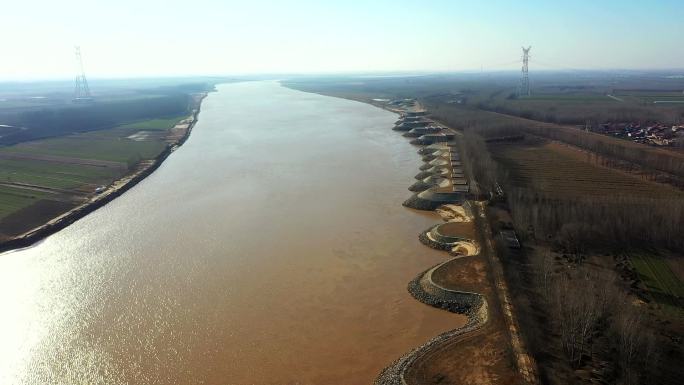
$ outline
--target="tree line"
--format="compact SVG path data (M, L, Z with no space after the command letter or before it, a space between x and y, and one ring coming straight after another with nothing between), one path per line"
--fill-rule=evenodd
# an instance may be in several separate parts
M628 385L653 383L658 377L659 358L662 354L661 343L649 324L643 310L633 305L631 300L620 287L616 275L611 272L592 270L579 265L566 265L557 263L551 255L541 255L534 259L532 270L535 282L535 300L551 321L547 326L553 334L558 336L558 341L566 362L574 370L594 361L611 363L602 368L600 374L604 381ZM536 338L545 338L548 344L548 337L538 336Z
M684 252L684 239L681 235L681 231L684 227L684 200L680 198L637 197L628 195L603 198L595 197L587 199L581 197L563 198L541 193L530 188L519 187L508 184L505 188L507 201L514 218L515 225L522 235L535 239L553 239L559 246L578 257L590 250L613 249L656 246Z
M605 101L589 100L583 103L579 97L574 103L550 99L528 100L512 103L507 100L496 99L476 102L475 106L480 109L548 123L574 125L585 125L588 120L594 124L609 122L636 122L643 123L659 121L671 124L677 124L684 120L684 109L677 107L659 107L639 105L632 103L627 105L606 99Z
M667 151L608 137L602 135L564 127L555 127L540 125L530 125L525 131L542 137L567 143L595 153L635 163L656 170L670 173L684 178L684 156Z
M557 195L545 193L536 188L534 182L524 186L514 184L508 176L506 165L497 162L490 153L487 140L509 136L523 129L499 121L485 128L473 119L475 115L461 114L456 118L467 122L462 141L465 157L469 160L471 173L482 192L489 192L495 202L501 191L505 192L505 206L510 210L516 232L522 240L556 250L558 254L539 255L536 250L529 250L530 263L519 261L520 255L511 255L503 260L509 266L517 264L518 272L508 273L507 279L519 275L513 286L521 286L522 275L531 276L533 283L529 290L521 290L520 295L529 295L535 309L542 314L539 328L526 329L540 353L549 360L561 359L571 369L583 369L587 366L606 382L628 385L658 383L663 375L658 369L671 360L663 350L667 344L654 328L652 320L633 301L624 288L628 284L619 280L616 272L597 269L584 263L588 255L599 252L616 253L635 248L639 249L657 247L684 252L684 238L680 235L684 224L684 200L679 198L639 197L630 195L586 198L580 195ZM558 376L568 375L553 364L547 369ZM503 244L498 249L510 252Z
M631 195L627 192L621 196L600 197L562 196L546 193L534 188L534 180L530 186L517 186L510 179L506 168L493 159L484 139L472 130L466 130L463 137L463 147L470 164L471 172L481 191L495 195L503 191L509 208L520 236L543 240L552 240L574 254L581 256L585 251L607 248L655 246L684 251L684 239L681 235L681 231L684 227L684 198L639 197Z
M0 145L9 145L25 141L113 127L118 124L138 120L169 116L176 116L188 113L191 100L190 95L183 93L176 93L162 96L130 100L102 102L84 105L72 105L9 113L5 113L2 117L2 121L9 125L23 128L0 137Z
M460 107L434 103L428 105L434 118L443 122L448 125L465 130L473 130L485 139L530 134L566 143L597 154L603 156L613 158L640 166L645 173L652 173L654 178L662 178L661 172L668 173L678 177L684 177L684 154L634 143L624 140L603 135L584 131L571 127L525 120L509 116L467 107Z

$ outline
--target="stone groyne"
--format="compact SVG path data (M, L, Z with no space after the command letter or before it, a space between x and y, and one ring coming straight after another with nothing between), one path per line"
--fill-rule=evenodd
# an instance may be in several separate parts
M439 185L439 183L436 178L432 178L428 177L423 180L420 180L409 186L408 190L412 192L416 192L416 193L424 191L430 188L435 187Z
M405 354L383 370L373 383L376 385L407 385L405 378L406 371L419 359L433 348L453 339L479 329L488 321L488 307L486 299L481 294L447 289L434 282L432 276L435 271L445 267L457 257L433 267L422 273L408 284L408 292L417 300L428 305L455 313L466 315L468 320L464 326L441 334L431 339L422 345Z
M433 274L440 269L448 268L451 261L478 253L460 254L454 251L454 247L457 242L442 242L433 239L428 234L444 224L438 224L420 234L419 239L428 246L451 253L456 257L439 264L421 273L408 284L408 291L417 300L425 304L451 312L467 316L467 323L461 327L441 334L405 354L383 370L373 383L377 385L407 385L405 373L417 360L437 346L479 329L488 321L488 305L485 297L477 293L448 289L433 281ZM450 190L452 170L446 157L458 157L454 149L442 144L435 148L435 141L419 139L410 142L424 146L417 150L425 164L420 167L421 172L415 178L419 180L408 188L416 193L402 204L413 209L432 211L445 204L463 203L465 197ZM453 140L453 133L448 137ZM397 125L401 125L401 119Z
M466 315L468 320L464 326L451 331L440 334L402 356L383 370L375 380L375 385L408 385L405 375L418 360L445 345L452 342L457 343L473 335L487 323L489 315L488 304L483 294L448 289L435 282L432 278L435 272L448 267L451 262L460 258L479 255L480 247L476 242L469 240L450 243L451 251L444 242L430 238L431 228L419 235L422 242L431 247L448 251L454 258L433 267L422 273L408 284L408 290L413 297L423 303L452 312ZM471 191L463 172L461 160L457 150L458 146L454 141L456 134L454 130L445 127L441 134L429 134L413 139L410 143L421 146L418 151L426 164L441 157L448 157L451 166L447 175L434 173L435 167L423 167L416 177L419 181L412 185L411 191L420 191L406 201L403 206L423 210L436 210L446 222L467 222L475 220L480 214L479 210L472 210L471 200L483 201L489 198L482 194ZM518 335L511 305L507 295L506 284L502 276L496 257L491 254L491 232L486 228L483 235L490 252L485 253L493 266L497 295L504 305L504 311L517 368L526 384L538 384L535 361L527 354L521 340ZM403 123L426 119L427 111L416 111L414 102L399 108L391 108L386 104L371 104L402 115L396 124L395 131L409 131ZM450 190L437 184L420 192L427 182L425 178L447 178L452 186ZM414 135L404 135L410 138Z
M428 211L433 211L445 204L464 203L465 199L465 195L453 192L446 192L434 191L435 187L431 187L423 191L414 194L403 203L403 206L419 210Z
M449 252L455 258L435 266L422 273L408 284L408 290L413 297L423 303L455 313L467 315L468 321L464 326L437 336L402 356L382 371L375 381L376 385L407 385L407 375L420 359L429 359L429 355L450 343L457 343L466 339L484 326L490 316L487 301L483 294L448 289L433 281L434 272L447 268L456 259L479 255L480 249L474 232L467 231L467 227L461 227L460 223L473 221L482 213L473 211L471 202L466 200L480 194L471 194L470 187L463 170L454 131L446 131L440 134L424 135L412 140L412 144L420 145L419 153L426 164L420 167L421 171L415 178L419 180L408 189L416 193L402 204L407 207L422 210L436 210L446 223L436 225L419 234L419 240L428 247ZM497 258L492 254L491 235L486 227L483 236L490 251L486 253L494 275L497 297L502 301L504 314L518 371L526 383L533 384L537 383L536 367L531 357L527 354L517 330L512 308ZM437 178L445 180L446 184L441 183ZM448 173L441 173L444 168Z

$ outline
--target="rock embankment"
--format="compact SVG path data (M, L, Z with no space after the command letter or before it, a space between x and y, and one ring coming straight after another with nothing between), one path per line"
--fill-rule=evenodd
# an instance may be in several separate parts
M428 177L435 175L435 173L426 171L421 171L420 173L416 174L415 179L422 180Z
M417 360L444 343L479 329L486 323L488 315L488 306L485 297L477 293L454 290L443 287L433 280L433 274L440 269L445 268L455 259L479 254L478 246L470 248L454 248L464 239L458 238L451 242L440 242L429 235L431 231L444 223L433 227L419 235L420 241L431 247L449 252L457 257L433 267L420 274L408 284L408 291L417 300L428 305L466 316L468 320L464 326L441 334L433 338L399 358L381 372L375 381L375 385L406 385L405 374ZM455 160L460 161L458 154L453 146L434 143L452 139L454 135L439 137L432 135L424 135L410 142L426 146L417 151L423 157L424 165L420 167L421 172L415 178L419 180L409 187L415 194L403 203L404 206L416 209L432 211L444 205L450 205L444 208L440 215L453 217L454 222L471 222L464 208L460 206L464 199L463 194L456 194L450 189L452 176L457 175L451 163ZM399 121L395 130L403 130L410 119L407 114ZM414 135L403 135L410 137Z
M421 192L433 187L437 186L437 183L430 183L422 181L417 181L408 188L409 191L414 192Z
M475 218L471 204L467 199L480 198L479 194L471 194L468 182L465 176L457 145L453 140L456 134L452 129L440 128L439 132L422 135L409 142L421 146L418 151L426 164L420 167L421 172L416 177L417 181L408 190L417 192L402 204L407 207L421 210L436 211L446 223L434 226L419 235L420 241L430 247L448 252L456 258L433 267L422 273L408 284L408 290L414 298L428 305L467 316L468 321L464 326L437 336L402 356L382 371L375 381L375 385L407 385L406 376L420 359L427 359L444 344L461 341L483 326L488 320L488 305L485 297L478 293L448 289L435 282L432 277L440 269L451 267L450 263L456 259L480 255L480 247L466 226L462 228L457 225L472 222ZM504 312L508 317L508 325L512 335L512 343L517 365L525 381L530 384L537 383L534 362L525 352L512 319L512 307L503 289ZM415 112L408 109L402 111L392 110L402 114L394 130L410 132L403 135L414 138L419 131L416 127L407 130L414 122L425 118L426 111ZM498 289L505 288L502 274L495 268L495 284ZM491 250L491 233L486 247ZM442 185L442 179L447 183Z
M474 256L479 254L480 249L477 243L473 240L466 237L453 241L446 241L435 236L435 233L442 224L438 224L433 226L419 234L419 241L423 244L431 248L442 251L446 251L451 255L455 257L462 256Z
M443 242L439 242L433 239L428 234L440 225L439 224L433 226L426 230L420 233L418 238L421 243L429 247L437 250L446 251L451 251L452 245Z
M396 360L389 366L382 371L375 381L375 385L407 385L404 376L406 371L417 360L433 348L457 337L476 330L480 328L487 322L488 312L486 299L481 294L447 289L434 282L432 278L434 272L450 263L453 259L437 265L422 273L408 284L408 290L415 299L428 305L449 311L454 313L466 315L468 320L464 326L441 334L435 337Z
M436 209L444 203L442 202L436 201L428 199L425 199L419 196L420 192L416 194L414 194L404 202L402 204L403 206L419 210L428 211L432 211Z
M404 202L402 204L403 206L419 210L429 211L433 211L445 204L452 204L463 203L465 196L462 194L449 191L440 191L434 187L414 194Z

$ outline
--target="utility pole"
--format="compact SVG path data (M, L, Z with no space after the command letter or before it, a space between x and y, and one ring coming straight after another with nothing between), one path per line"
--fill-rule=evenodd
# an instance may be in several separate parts
M530 57L529 53L532 46L526 47L528 48L522 47L523 56L522 54L522 65L520 85L519 84L518 95L519 97L526 96L530 96L530 91L528 71L529 57Z
M80 47L76 45L75 49L75 53L77 66L77 75L75 78L75 93L73 101L76 103L88 103L93 102L88 83L85 73L82 59Z

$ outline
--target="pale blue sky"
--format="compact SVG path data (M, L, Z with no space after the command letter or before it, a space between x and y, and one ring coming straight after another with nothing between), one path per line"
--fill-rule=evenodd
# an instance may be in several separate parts
M117 77L159 75L223 75L253 73L311 73L386 71L449 71L517 68L521 45L532 45L532 66L541 69L568 68L684 68L684 0L650 0L532 1L512 0L466 1L454 0L304 1L248 0L4 0L0 10L0 79L70 78L74 72L73 45L81 45L87 73L92 77Z

